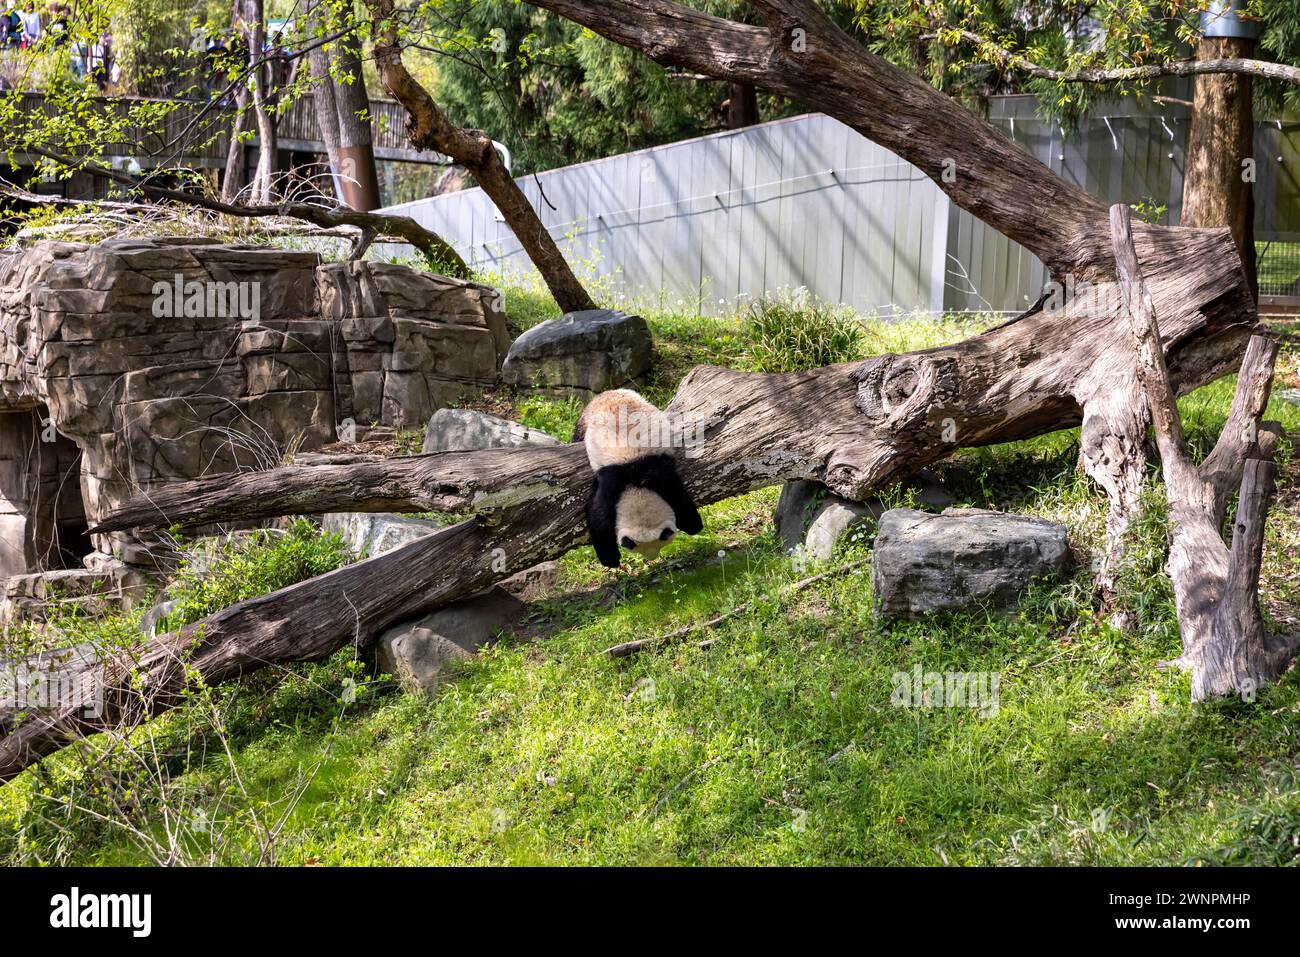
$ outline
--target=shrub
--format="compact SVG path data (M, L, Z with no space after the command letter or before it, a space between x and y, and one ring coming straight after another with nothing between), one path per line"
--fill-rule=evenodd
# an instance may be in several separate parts
M339 534L323 535L309 519L296 519L284 533L267 530L220 545L215 556L186 560L168 591L180 604L158 627L160 632L193 622L237 602L262 595L330 571L354 558Z
M808 295L802 290L756 300L750 307L747 332L750 341L747 354L748 364L756 372L787 372L809 370L862 357L866 335L854 312Z

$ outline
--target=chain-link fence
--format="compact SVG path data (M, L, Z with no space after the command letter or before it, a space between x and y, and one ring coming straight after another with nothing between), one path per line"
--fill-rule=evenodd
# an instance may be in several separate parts
M1284 234L1282 238L1256 241L1259 290L1260 296L1300 297L1300 234Z

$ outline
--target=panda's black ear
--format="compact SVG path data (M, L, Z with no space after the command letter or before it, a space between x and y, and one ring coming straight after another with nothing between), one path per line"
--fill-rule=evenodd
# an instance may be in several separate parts
M605 468L598 471L586 507L587 524L591 542L602 565L609 568L618 568L621 563L616 531L616 517L617 501L627 483L619 470Z
M643 481L644 486L659 495L672 508L678 529L692 535L697 534L703 530L703 521L696 507L678 473L675 465L670 459L664 459L647 472Z

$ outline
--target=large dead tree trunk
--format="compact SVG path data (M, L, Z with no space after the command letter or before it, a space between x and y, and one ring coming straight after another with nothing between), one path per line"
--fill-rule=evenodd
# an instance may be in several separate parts
M490 137L484 131L463 129L450 121L427 92L406 69L401 60L401 43L392 0L365 0L378 25L374 49L377 68L385 88L403 105L409 116L408 135L415 148L443 153L467 169L498 209L541 276L559 307L566 312L595 308L594 302L574 273L541 220L505 166Z
M252 70L252 105L259 138L258 160L252 182L252 204L265 204L273 201L273 185L278 149L276 121L271 115L267 77L271 71L268 65L262 63L266 38L264 0L247 0L245 5L246 23L249 45L249 63Z
M369 100L361 67L360 42L354 34L346 34L337 41L337 56L332 56L324 44L315 47L307 54L312 81L313 103L326 152L337 199L351 208L364 211L378 209L381 203L369 113ZM308 4L308 37L326 34L318 3Z
M1181 224L1194 227L1228 226L1232 231L1253 292L1257 291L1252 174L1245 162L1254 162L1254 129L1251 75L1211 74L1196 77L1182 201ZM1252 57L1257 42L1252 39L1232 37L1202 37L1196 54L1199 60Z
M861 499L961 447L1011 441L1087 422L1083 457L1119 513L1130 514L1146 415L1135 398L1117 399L1118 388L1135 377L1130 322L1115 288L1115 261L1106 209L924 83L864 51L803 0L753 2L766 27L730 23L662 0L538 0L543 5L658 59L723 79L749 82L827 110L926 170L957 201L1035 253L1057 273L1095 282L1112 294L1078 296L1058 311L1041 307L961 344L786 375L748 374L710 367L695 368L683 382L669 411L703 424L704 445L681 469L694 498L703 504L790 479L818 479L846 498ZM106 715L93 721L70 709L0 717L0 781L87 731L174 706L196 675L213 684L278 662L321 659L355 639L473 592L585 541L583 505L592 480L582 448L576 446L435 454L396 460L285 468L176 486L111 516L98 530L333 510L471 510L476 517L390 552L228 609L105 665ZM1184 392L1234 369L1254 324L1254 305L1229 231L1137 226L1134 237L1152 301L1161 316L1160 340L1175 393ZM954 162L957 179L940 176Z
M1260 418L1268 401L1278 343L1274 336L1256 335L1249 342L1229 417L1212 452L1197 468L1187 450L1162 348L1158 311L1147 292L1132 237L1128 206L1118 205L1111 208L1112 234L1120 282L1136 343L1135 369L1151 408L1169 504L1170 550L1167 569L1173 582L1184 652L1173 664L1190 671L1193 701L1235 693L1250 697L1262 685L1275 681L1290 665L1300 647L1300 636L1272 636L1266 631L1259 608L1258 587L1266 515L1273 484L1275 433L1261 428ZM1240 487L1230 549L1220 534L1229 495Z

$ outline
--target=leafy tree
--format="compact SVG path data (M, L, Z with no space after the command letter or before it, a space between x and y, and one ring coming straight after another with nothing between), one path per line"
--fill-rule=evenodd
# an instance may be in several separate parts
M483 129L512 149L515 173L549 168L697 136L724 128L724 101L732 94L727 84L669 71L639 54L605 40L552 13L514 0L427 0L419 9L418 47L437 56L433 94L460 125ZM765 119L790 111L790 105L763 94L760 110ZM693 5L733 16L743 14L746 4L713 2Z

